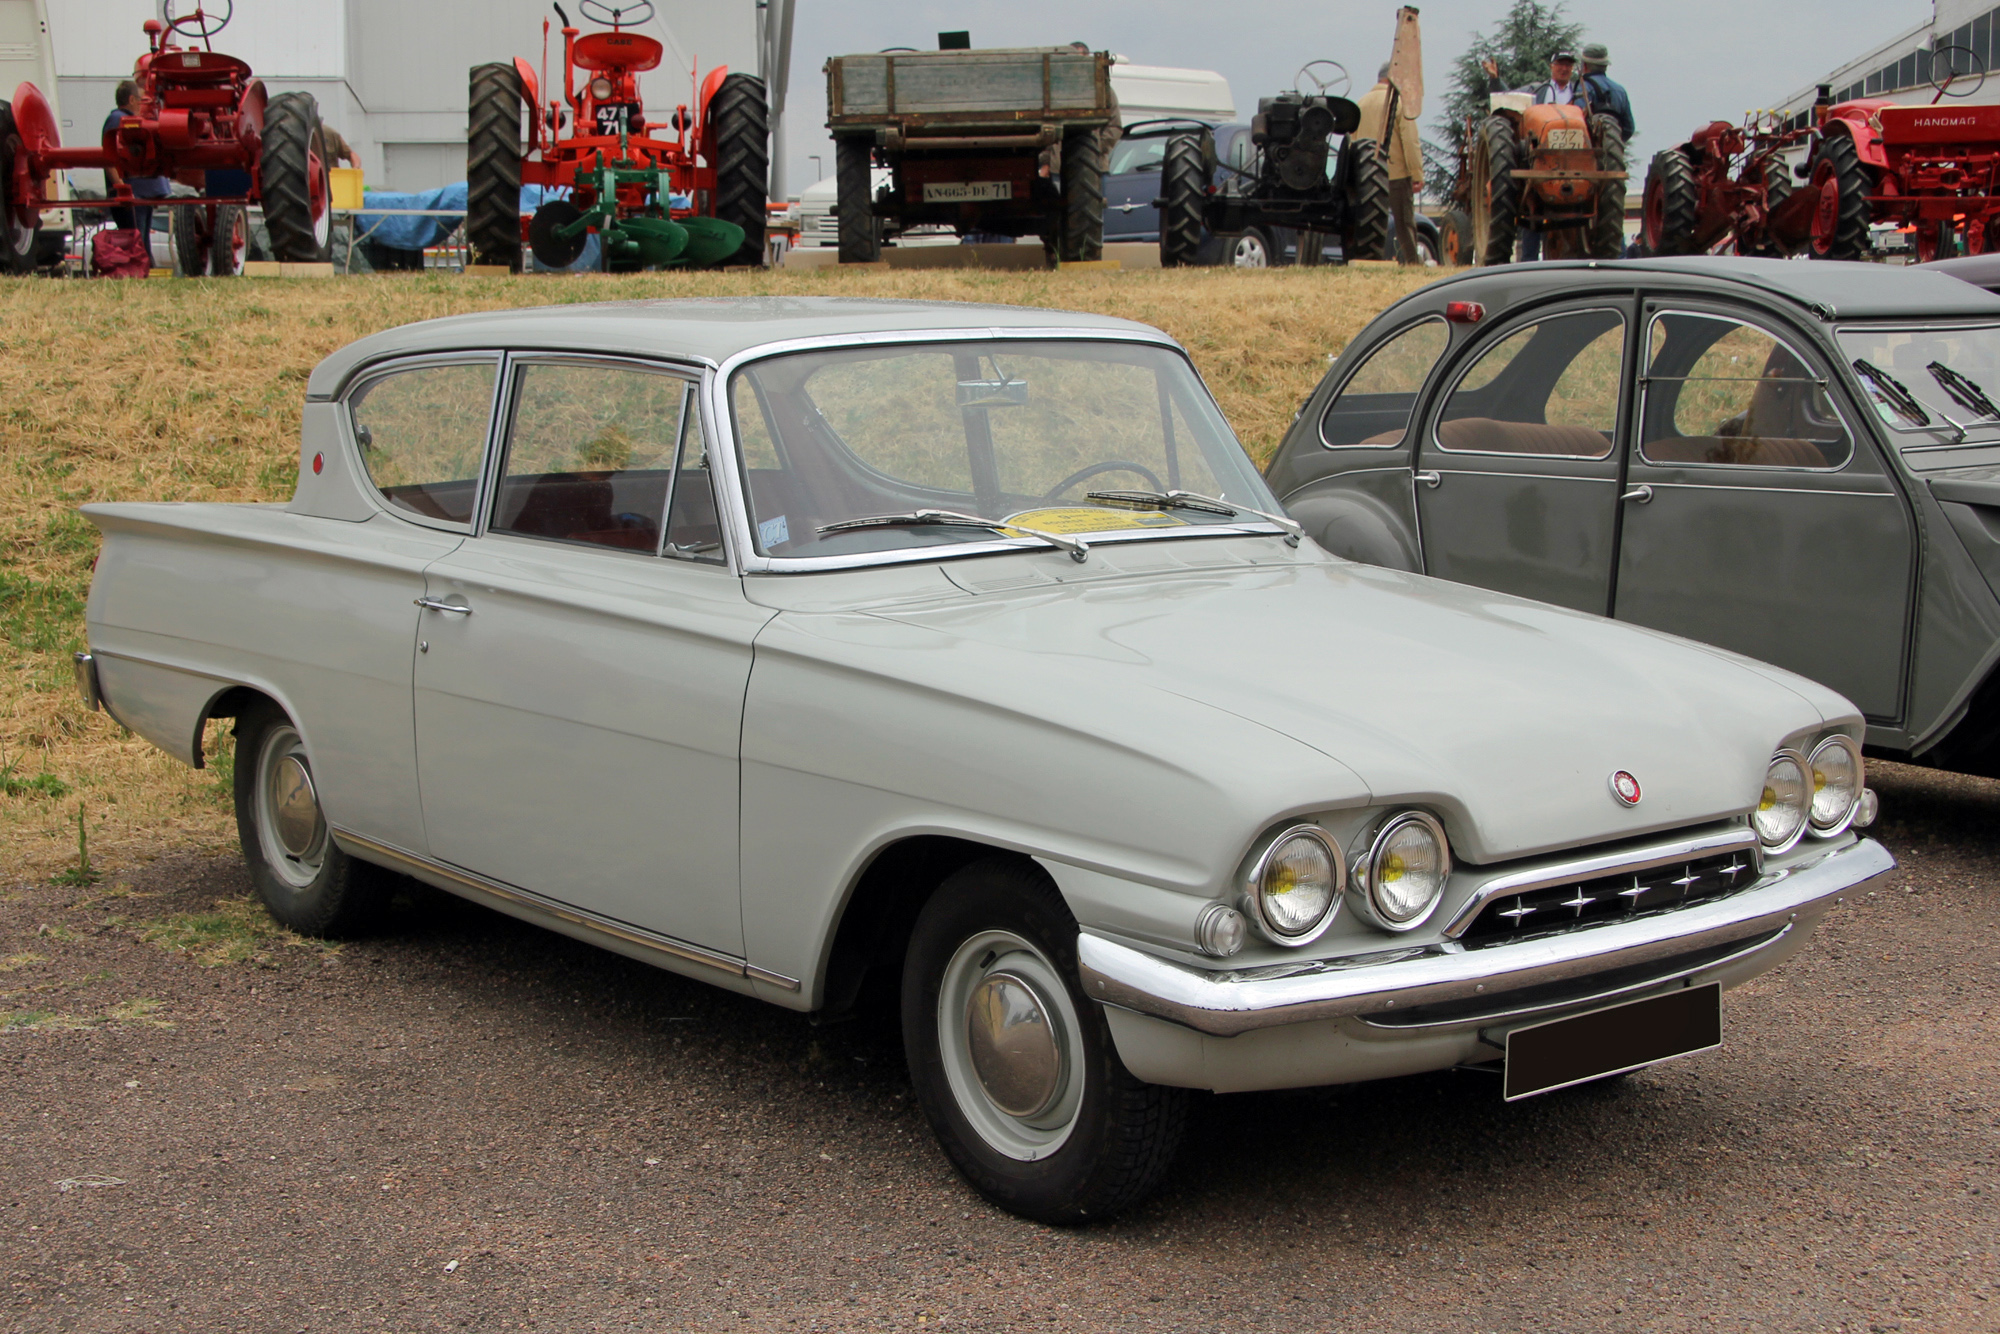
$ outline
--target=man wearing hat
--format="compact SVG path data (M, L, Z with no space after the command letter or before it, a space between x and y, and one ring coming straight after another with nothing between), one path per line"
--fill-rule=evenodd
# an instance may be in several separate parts
M1593 113L1609 115L1617 120L1624 139L1629 143L1637 133L1627 91L1605 73L1609 63L1608 47L1600 43L1591 43L1582 48L1583 75L1581 82L1588 95L1588 105Z

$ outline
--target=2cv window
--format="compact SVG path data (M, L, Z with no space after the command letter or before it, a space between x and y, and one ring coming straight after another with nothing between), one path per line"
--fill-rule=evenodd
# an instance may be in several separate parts
M458 526L470 526L489 428L497 369L496 361L483 361L425 365L392 371L364 382L348 397L348 409L361 460L371 482L389 505L419 519Z
M1850 437L1827 397L1824 384L1800 355L1766 330L1728 317L1668 311L1653 318L1648 338L1648 362L1640 450L1647 463L1670 465L1725 465L1773 468L1837 468L1846 463L1852 449Z
M1346 381L1320 421L1322 442L1328 448L1387 448L1400 445L1405 438L1418 395L1450 339L1445 321L1431 317L1396 333L1370 353Z
M1616 310L1587 310L1554 316L1515 330L1487 349L1452 390L1436 427L1437 443L1446 451L1596 459L1608 456L1617 427L1626 319Z

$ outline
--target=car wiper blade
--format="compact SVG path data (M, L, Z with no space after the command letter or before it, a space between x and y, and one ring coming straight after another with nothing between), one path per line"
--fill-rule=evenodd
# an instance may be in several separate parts
M1928 426L1932 424L1930 416L1906 386L1886 371L1865 359L1856 359L1852 365L1857 374L1874 386L1877 393L1892 409L1916 426Z
M1939 361L1933 361L1926 367L1930 374L1952 399L1969 410L2000 421L2000 404L1996 404L1978 383Z
M1240 513L1254 515L1278 526L1284 531L1288 544L1296 546L1304 531L1298 523L1288 517L1263 511L1215 497L1178 489L1166 492L1122 489L1087 492L1086 498L1141 507L1176 508L1234 517Z
M1012 536L1023 535L1042 540L1070 555L1079 564L1087 558L1088 546L1076 538L1025 527L1014 527L1004 522L948 510L925 509L905 513L868 516L817 526L816 533L823 535L872 528L909 526L935 526L980 528Z

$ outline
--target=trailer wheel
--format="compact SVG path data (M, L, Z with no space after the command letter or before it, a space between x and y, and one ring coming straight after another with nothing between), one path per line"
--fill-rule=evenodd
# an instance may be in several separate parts
M1587 236L1588 256L1597 259L1615 259L1622 255L1625 245L1624 231L1627 187L1626 179L1601 180L1596 187L1596 209ZM1596 166L1599 171L1626 173L1628 168L1626 147L1623 134L1616 120L1610 116L1598 115L1590 117L1590 131L1595 147Z
M769 196L769 130L765 82L746 73L726 76L706 111L714 126L716 189L713 208L715 218L738 225L744 232L743 246L728 263L761 266L765 263L765 234Z
M1065 262L1101 260L1103 248L1103 153L1098 129L1071 132L1064 137L1062 151L1063 222L1059 258Z
M1470 218L1462 208L1449 209L1438 221L1442 263L1459 266L1469 266L1473 261L1472 227Z
M1346 168L1345 226L1342 237L1342 249L1344 261L1392 259L1392 215L1387 168L1374 139L1348 138L1342 152L1349 158Z
M33 269L37 237L36 219L24 221L16 204L21 184L15 180L15 169L22 152L22 143L14 122L10 103L0 100L0 272L24 274Z
M519 273L523 264L520 219L523 99L518 71L511 63L490 63L473 67L470 72L466 235L477 263L504 266Z
M880 236L873 213L872 150L868 138L849 136L836 139L837 222L839 263L871 263L880 258Z
M1478 264L1494 266L1513 262L1519 232L1521 201L1520 183L1510 174L1519 164L1519 140L1513 125L1505 116L1493 115L1481 124L1474 147L1472 193L1475 252Z
M1203 207L1207 193L1208 181L1200 135L1186 134L1169 138L1162 169L1162 204L1160 210L1160 254L1163 267L1189 266L1197 263L1204 227Z
M1868 253L1869 204L1870 181L1852 137L1830 126L1822 134L1812 157L1811 185L1820 195L1812 229L1811 246L1815 258L1835 260L1862 260Z
M271 97L266 108L260 175L261 201L275 259L292 262L325 262L331 258L331 196L327 162L323 150L316 102L308 93L292 92Z

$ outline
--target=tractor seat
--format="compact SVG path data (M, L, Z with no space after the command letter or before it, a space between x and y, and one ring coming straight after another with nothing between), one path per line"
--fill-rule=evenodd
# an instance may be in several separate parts
M662 59L663 47L659 41L641 34L622 32L597 32L578 37L572 49L574 65L595 72L624 71L643 72L657 67Z
M252 75L251 66L232 56L215 52L174 50L148 57L147 67L155 81L155 89L163 95L176 88L208 88L235 83L247 83Z

